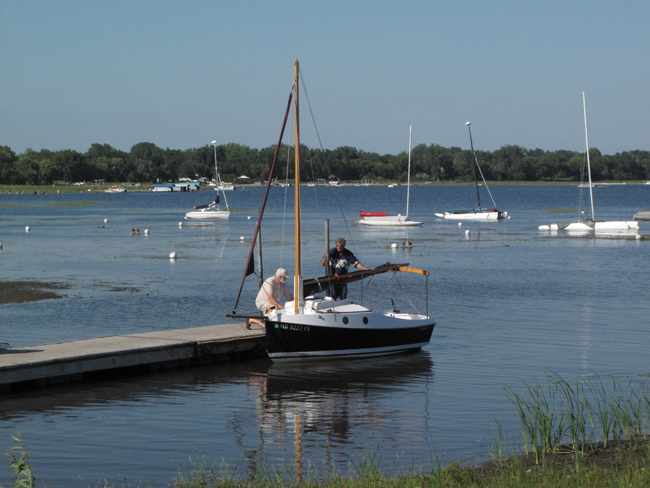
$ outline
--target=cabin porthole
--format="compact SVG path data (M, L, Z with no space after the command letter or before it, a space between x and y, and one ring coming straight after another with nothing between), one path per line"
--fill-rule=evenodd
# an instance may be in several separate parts
M342 322L347 325L349 322L349 321L348 317L343 317Z
M366 316L364 316L362 320L364 324L368 324L368 317Z

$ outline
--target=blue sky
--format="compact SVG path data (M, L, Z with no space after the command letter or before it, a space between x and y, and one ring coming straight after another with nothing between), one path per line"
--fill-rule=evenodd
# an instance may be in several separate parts
M152 142L163 148L183 149L202 146L215 139L220 143L234 142L258 148L275 145L292 80L293 60L298 57L323 147L353 146L366 151L395 154L408 149L408 125L413 124L413 144L470 147L465 121L471 121L475 148L490 151L509 144L528 148L585 150L581 91L586 91L590 144L606 154L635 149L650 150L650 2L644 1L389 1L275 1L140 0L72 1L0 0L0 143L21 154L26 149L73 149L84 152L94 143L108 144L126 151L139 142ZM306 136L303 143L317 148L317 139Z

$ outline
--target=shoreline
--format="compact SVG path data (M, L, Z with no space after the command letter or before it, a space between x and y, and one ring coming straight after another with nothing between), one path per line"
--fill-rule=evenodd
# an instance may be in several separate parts
M104 193L109 189L116 186L125 188L127 193L156 193L151 190L152 184L142 184L138 187L117 183L107 183L78 186L68 185L0 185L0 195L31 194L67 194ZM545 185L560 186L565 185L576 186L580 183L576 181L487 181L489 186L540 186ZM443 181L433 182L429 181L423 182L412 181L410 186L474 186L474 181ZM606 180L592 183L596 185L645 185L646 181L638 180L614 181ZM337 185L320 184L315 187L329 187L354 187L359 182L353 181L341 182ZM403 182L387 180L383 182L361 187L381 187L393 184L400 186L407 186ZM258 184L236 184L243 189L264 187ZM208 187L193 191L215 191L212 187ZM308 183L302 182L300 187L309 187ZM174 192L161 192L165 194Z

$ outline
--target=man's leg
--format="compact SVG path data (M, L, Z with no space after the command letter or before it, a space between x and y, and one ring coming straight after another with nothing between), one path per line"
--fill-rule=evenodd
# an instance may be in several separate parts
M339 294L340 299L343 300L347 299L347 285L345 284L340 286L342 287L341 288Z

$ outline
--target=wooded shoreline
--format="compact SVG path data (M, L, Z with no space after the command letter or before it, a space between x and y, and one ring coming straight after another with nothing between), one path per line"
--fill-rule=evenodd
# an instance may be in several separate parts
M144 142L133 146L129 152L121 151L107 144L94 144L84 153L73 150L52 151L47 149L36 151L29 149L18 155L7 146L0 146L0 184L52 184L56 182L79 182L99 180L135 183L176 181L180 178L215 179L214 148L209 145L184 150L161 148L152 143ZM485 180L498 182L581 181L585 178L586 152L559 150L528 149L514 145L508 145L491 152L477 150L476 155ZM354 182L369 180L378 183L407 181L408 152L404 151L396 155L382 155L350 147L322 150L301 146L301 182L334 180ZM415 184L427 182L468 182L474 180L471 151L457 147L446 148L435 144L419 144L413 148L411 155L411 182ZM243 175L251 182L267 181L276 146L257 149L241 144L228 143L216 146L216 155L222 181L239 184ZM597 148L590 148L592 181L650 181L650 151L634 150L604 156ZM288 148L284 145L278 157L278 179L294 179L293 168L287 166Z

